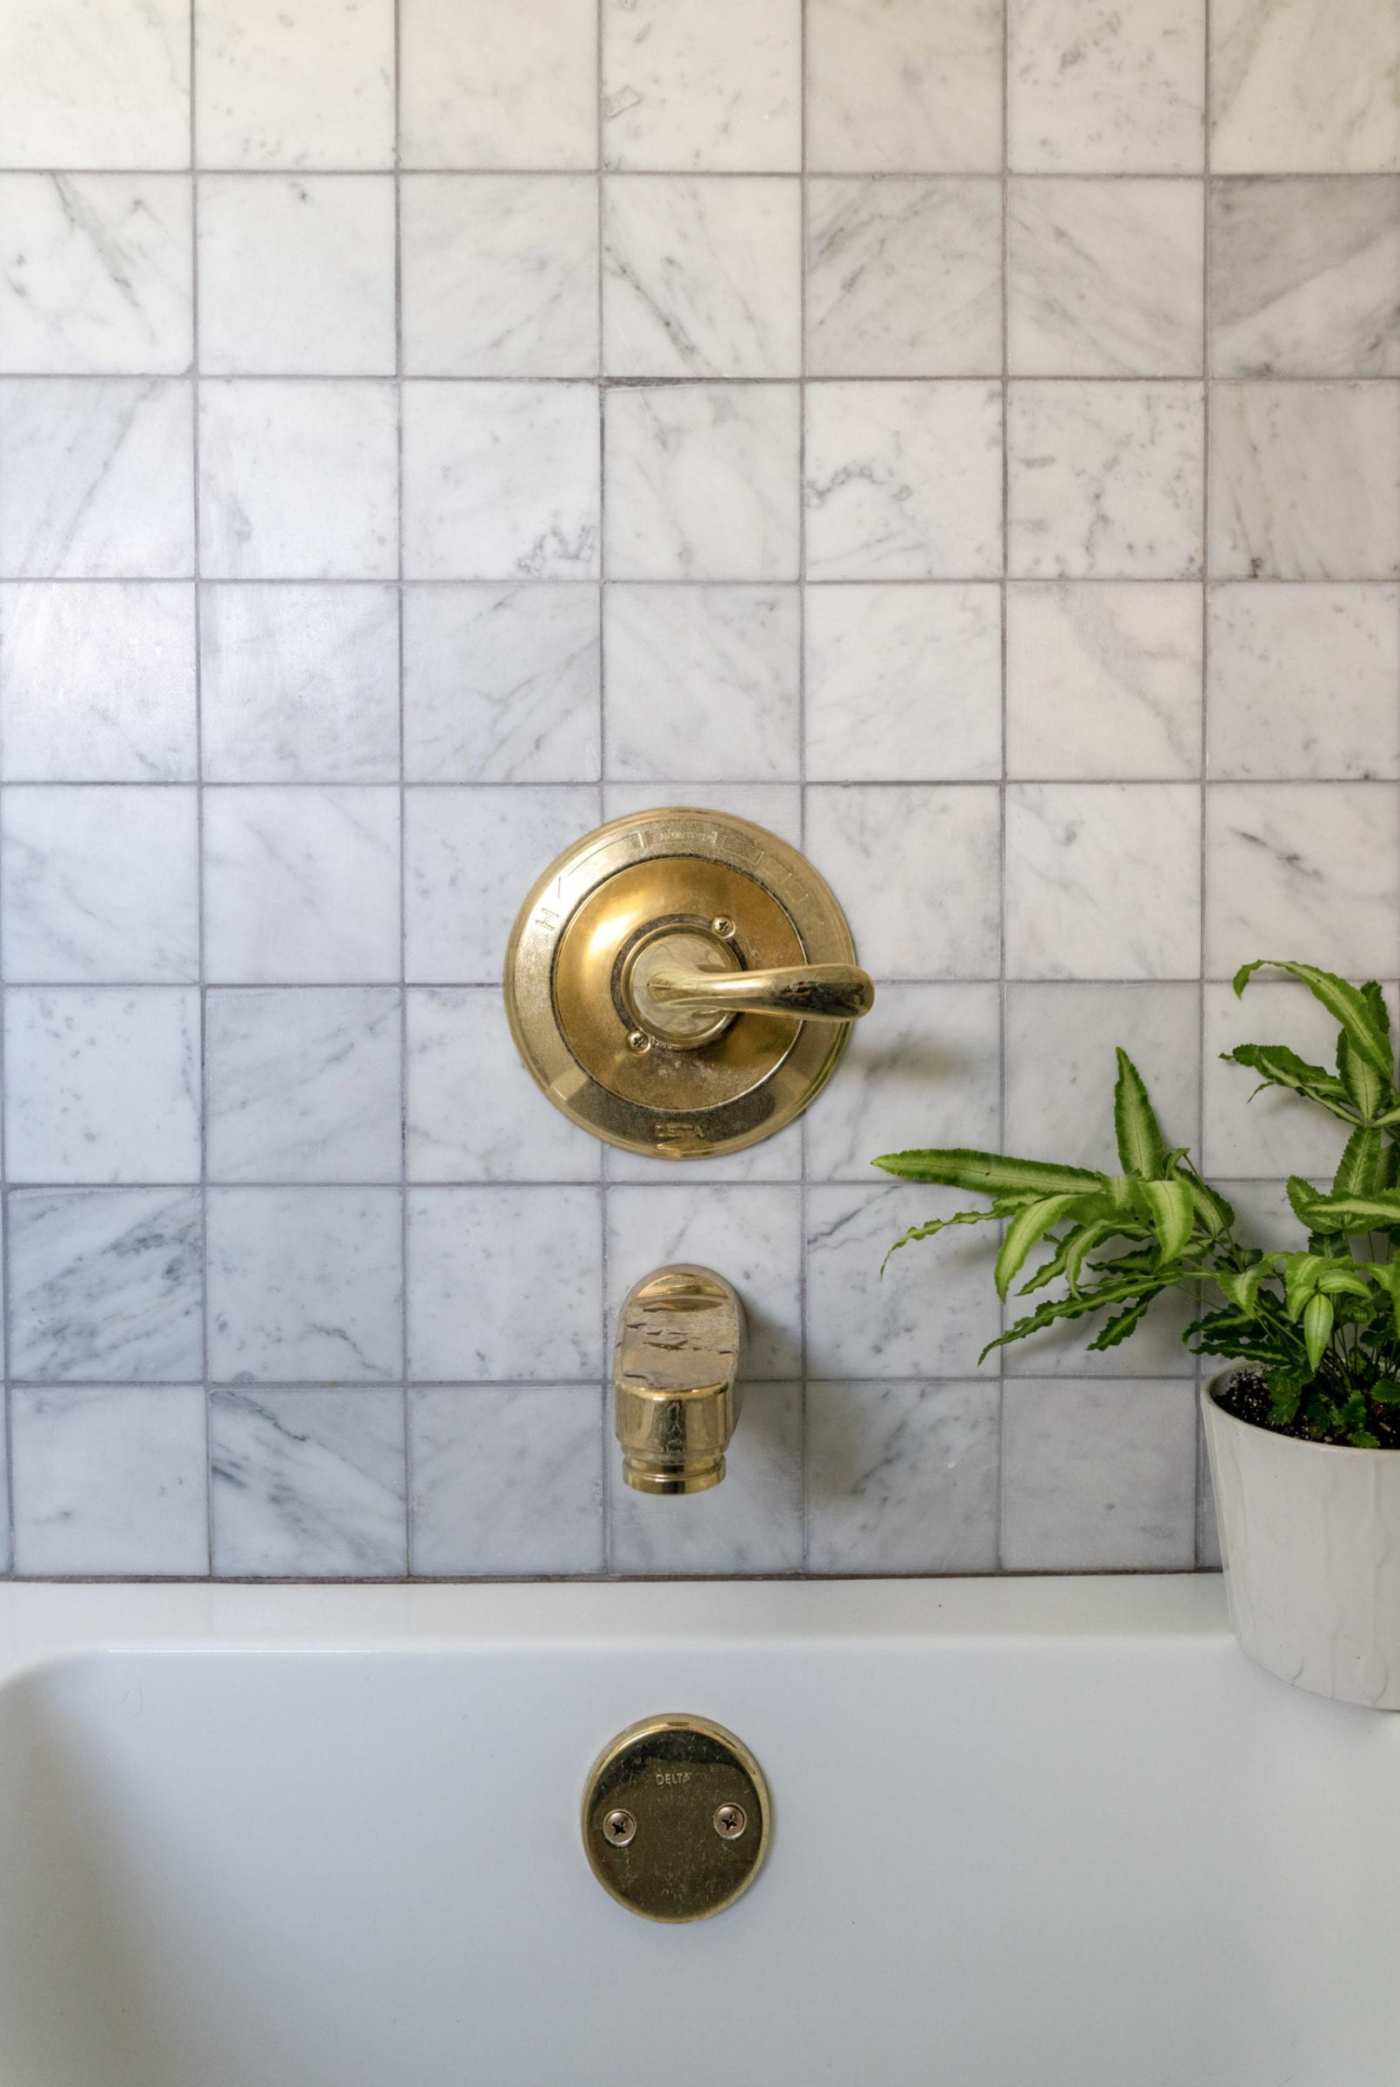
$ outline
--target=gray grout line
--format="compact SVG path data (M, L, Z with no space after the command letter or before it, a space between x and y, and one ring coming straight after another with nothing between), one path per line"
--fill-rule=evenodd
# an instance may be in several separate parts
M401 381L409 385L493 386L518 389L563 388L617 391L743 388L800 390L809 387L972 385L1003 382L1001 369L973 368L916 373L824 372L805 375L798 368L783 374L761 376L698 371L685 373L509 376L491 372L406 370ZM209 386L274 385L391 389L400 381L396 372L386 369L373 372L318 372L263 370L204 372L201 380ZM0 366L0 380L7 383L120 385L151 384L181 385L194 379L194 367L171 370L16 369ZM1206 381L1203 369L1191 373L1009 372L1003 381L1013 386L1167 387L1198 388ZM1208 381L1227 389L1300 386L1388 389L1397 383L1394 375L1282 371L1213 377Z
M196 779L196 899L200 1058L199 1186L200 1204L200 1335L204 1389L204 1442L207 1572L212 1579L215 1565L214 1492L209 1310L209 1189L208 1156L209 1089L202 625L202 527L200 390L201 322L199 222L200 212L200 174L195 170L191 177L191 463L192 535L194 567L193 602ZM192 166L197 170L196 10L190 7L190 141Z
M137 588L197 585L202 589L294 588L312 592L333 589L383 592L394 588L396 580L379 575L301 576L202 576L186 573L0 574L0 588L31 589L55 587ZM1260 592L1277 588L1388 589L1397 586L1397 575L1378 573L1364 577L1203 575L1199 573L1163 576L1111 574L1008 575L1007 584L1015 590L1101 589L1131 587L1174 588L1205 585L1210 591L1239 589ZM441 589L512 590L520 592L601 588L597 576L562 576L546 579L500 573L494 575L464 574L453 577L405 576L406 591ZM846 578L833 575L805 583L816 591L839 588L881 588L997 587L1001 574L970 571L918 577ZM757 581L746 576L695 579L628 575L609 579L611 587L782 592L800 584L795 577Z
M801 1176L692 1177L682 1172L685 1162L673 1162L666 1178L642 1180L626 1176L608 1179L487 1177L441 1179L373 1180L315 1179L211 1179L207 1187L214 1196L238 1193L340 1192L359 1194L378 1192L397 1194L497 1191L504 1193L571 1190L665 1190L689 1186L742 1192L755 1188L801 1190ZM199 1181L13 1181L2 1192L9 1197L143 1193L173 1194L198 1189ZM874 1193L894 1195L902 1185L884 1174L815 1175L808 1177L807 1188L865 1188ZM1221 1171L1221 1177L1238 1185L1279 1186L1284 1176ZM982 982L995 987L996 980Z
M808 835L807 574L808 541L806 489L807 472L808 258L809 225L808 134L809 42L808 0L799 0L798 35L799 159L802 175L799 190L798 342L803 382L798 424L797 488L797 741L799 780L798 845L805 856L808 851ZM809 1210L810 1148L809 1127L805 1110L799 1120L798 1141L800 1186L798 1204L798 1343L804 1378L797 1414L797 1464L800 1565L807 1572L811 1557L812 1513L809 1480L808 1415L805 1382L810 1346L810 1301Z
M326 178L388 181L399 171L405 179L450 177L486 180L607 178L613 180L645 179L796 182L805 169L698 169L694 167L624 167L600 162L586 166L497 166L405 164L390 162L372 166L238 165L206 164L152 167L132 165L0 165L0 178L23 175L43 179L110 176L187 180L193 175L305 182ZM1165 184L1299 181L1377 183L1397 180L1397 169L1342 170L1280 167L1209 173L1204 170L1136 171L1007 167L1006 178L1017 181L1085 183L1122 182ZM1000 165L964 168L934 167L805 168L811 178L845 182L867 182L999 180L1004 169Z
M1001 486L1002 569L1000 587L1000 766L998 854L998 1148L1005 1152L1008 1114L1008 905L1006 789L1009 757L1008 621L1011 548L1009 385L1010 334L1009 330L1010 90L1010 5L1003 4L1001 22L1001 80L1002 171L999 222L1000 249L1001 393ZM1007 1424L1007 1348L997 1349L997 1478L995 1512L995 1544L998 1570L1005 1570L1006 1446ZM998 1311L998 1329L1004 1331L1008 1318L1004 1306Z
M1210 170L1212 135L1212 107L1211 0L1203 0L1203 157L1206 176L1202 193L1202 261L1201 354L1207 377L1203 397L1201 535L1204 570L1210 570L1212 389L1210 377L1212 331ZM1197 1080L1197 1150L1204 1154L1206 1121L1207 1013L1208 864L1210 625L1210 588L1201 587L1201 699L1199 761L1201 776L1199 811L1199 968L1202 980L1198 1008L1199 1030ZM1198 1412L1193 1411L1193 1518L1191 1534L1192 1558L1196 1570L1201 1569L1200 1540L1202 1472L1202 1431ZM1196 1390L1202 1380L1202 1358L1194 1359Z
M599 1182L600 1352L603 1363L603 1392L599 1421L601 1436L601 1553L604 1571L611 1571L614 1561L617 1478L611 1424L609 1333L609 1308L612 1279L609 1217L614 1147L604 1145L600 1157ZM605 391L600 383L598 401L598 632L599 654L598 719L599 768L597 810L599 824L606 818L605 788L608 765L609 695L608 691L606 589L608 581L607 525L607 424ZM595 316L599 369L604 367L607 351L605 315L605 192L601 171L604 155L605 0L595 0L595 153L599 168L595 175L596 295Z
M208 1388L225 1395L257 1397L272 1392L376 1393L400 1387L395 1377L347 1380L322 1377L302 1379L244 1378L115 1380L108 1376L98 1379L16 1377L11 1388L48 1394L104 1390L119 1394L135 1389L152 1389L162 1392ZM866 1377L848 1372L843 1375L768 1372L758 1381L765 1385L826 1384L874 1384L885 1385L966 1384L989 1381L979 1375L975 1361L962 1370L931 1370ZM496 1391L504 1389L597 1388L599 1380L593 1376L529 1378L517 1374L494 1378L407 1379L402 1387L416 1392L433 1390ZM1039 1371L1009 1374L1007 1383L1106 1383L1144 1381L1191 1386L1194 1380L1188 1371L1137 1370L1132 1372Z
M404 1387L401 1406L404 1495L404 1553L406 1570L412 1574L414 1554L414 1453L408 1385L410 1372L409 1201L411 1187L409 1164L409 1062L407 958L407 831L405 682L403 324L403 222L401 168L402 104L402 0L393 0L394 218L394 311L396 399L396 633L399 824L398 828L400 989L399 1002L399 1157L400 1349Z
M1193 788L1201 784L1252 791L1304 787L1335 787L1394 790L1397 778L1375 776L1295 775L1260 777L1220 774L1205 776L1194 770L1185 774L1073 775L1007 775L1003 778L952 774L856 779L807 776L805 787L828 791L1060 789ZM671 792L679 802L685 790L758 789L795 790L804 787L801 772L776 776L677 778L673 776L584 776L554 780L404 779L403 793L522 790L540 793L601 787ZM344 792L353 790L387 795L401 790L398 780L353 781L331 777L292 781L277 779L197 783L194 777L174 781L76 776L68 779L10 777L3 786L14 791L153 791ZM356 985L362 980L293 981L297 984Z

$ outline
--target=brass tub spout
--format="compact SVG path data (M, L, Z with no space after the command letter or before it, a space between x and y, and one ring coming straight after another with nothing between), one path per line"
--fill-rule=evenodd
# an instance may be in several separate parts
M615 1431L622 1450L625 1483L650 1494L693 1494L717 1485L725 1475L725 1451L739 1417L741 1398L738 1378L744 1339L744 1310L732 1286L713 1270L679 1263L658 1269L635 1284L623 1304L616 1343L613 1374Z

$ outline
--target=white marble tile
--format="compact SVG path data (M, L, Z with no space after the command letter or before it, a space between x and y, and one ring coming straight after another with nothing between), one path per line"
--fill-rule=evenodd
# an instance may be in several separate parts
M196 1181L200 1174L200 1013L198 989L11 989L5 994L5 1105L7 1178L10 1182L120 1183Z
M712 785L686 783L684 795L687 806L704 810L727 811L769 829L799 848L802 844L802 792L796 784L763 784L727 783ZM657 802L656 784L607 783L604 788L604 817L610 819L654 808Z
M211 1394L209 1414L210 1496L213 1572L222 1577L367 1579L403 1576L407 1562L406 1476L403 1397L398 1390L320 1388L250 1392L217 1389Z
M401 1011L399 990L391 987L210 990L205 1003L208 1177L220 1182L395 1182L400 1176Z
M597 577L599 566L599 412L597 390L590 384L418 382L403 387L403 474L404 564L408 577L426 579L584 579Z
M1127 9L1103 0L1010 0L1008 71L1009 162L1016 172L1188 173L1200 170L1204 154L1205 0L1137 0Z
M1002 1565L1010 1571L1188 1570L1194 1563L1196 1466L1195 1398L1193 1385L1128 1379L1113 1382L1025 1381L1006 1385L1003 1437Z
M592 1187L486 1187L420 1188L410 1193L408 1208L408 1275L409 1375L416 1381L554 1382L601 1375L602 1368L602 1195Z
M991 179L886 177L880 179L815 177L808 183L806 233L806 368L813 376L917 377L1000 373L1002 365L1001 183Z
M290 176L205 174L199 184L200 367L205 374L228 376L275 374L367 376L394 374L396 360L394 183L391 176L337 175Z
M90 1188L13 1191L8 1200L10 1367L13 1378L43 1381L188 1381L203 1375L202 1332L203 1239L199 1192L195 1189Z
M1014 784L1006 794L1006 968L1008 977L1031 979L1184 979L1198 974L1200 948L1200 791L1193 785L1166 783L1120 784Z
M606 456L607 570L613 579L781 580L797 578L799 549L799 399L796 385L741 386L712 384L662 388L631 387L609 391L605 403Z
M918 779L996 780L1001 774L1001 599L997 586L876 584L811 586L804 602L806 775L816 781L886 781Z
M193 589L185 583L38 583L0 587L0 756L7 781L187 781L196 773L195 624Z
M1257 383L1214 386L1212 410L1210 562L1215 577L1319 580L1400 578L1400 388L1392 384Z
M1222 584L1209 590L1208 758L1211 776L1239 780L1396 778L1400 773L1400 723L1394 694L1400 683L1400 590L1393 586L1254 584Z
M1217 172L1290 171L1321 172L1392 171L1400 168L1400 12L1375 0L1215 0L1211 26L1212 96L1212 159Z
M0 13L0 130L5 164L16 167L183 167L189 164L189 0L149 0L137 6L108 7L85 0L11 0Z
M719 171L794 172L801 164L801 0L769 0L759 9L749 0L604 0L602 80L603 150L607 167Z
M1387 785L1341 782L1324 784L1214 784L1207 793L1207 882L1205 972L1211 978L1230 977L1239 965L1256 957L1279 954L1320 964L1349 976L1386 978L1395 966L1397 908L1400 904L1400 838L1396 829L1394 793Z
M60 788L12 785L6 790L3 817L3 937L5 972L9 982L134 983L166 984L192 981L198 974L198 851L195 792L186 788L99 786Z
M664 1499L645 1496L622 1484L614 1486L611 1502L611 1568L617 1573L686 1575L781 1574L800 1571L803 1561L802 1457L803 1393L798 1382L752 1382L745 1372L740 1429L729 1448L723 1483L705 1493Z
M1017 577L1180 579L1198 576L1203 568L1204 410L1201 386L1184 382L1019 382L1011 384L1008 405L1009 485L1008 521L1010 571Z
M210 167L361 169L394 164L394 0L196 0L196 117L199 162Z
M772 1185L670 1185L612 1187L607 1198L608 1338L611 1350L623 1301L633 1285L653 1269L672 1263L692 1263L716 1269L738 1291L746 1313L745 1371L759 1379L793 1378L802 1371L801 1242L801 1198L796 1187Z
M398 590L375 584L238 583L203 588L200 628L203 777L212 782L363 783L397 781L399 752Z
M1004 1149L1015 1155L1119 1172L1113 1117L1113 1092L1116 1075L1115 1047L1123 1047L1145 1079L1169 1146L1186 1145L1199 1156L1200 990L1195 983L1035 983L1010 984L1006 1000L1006 1111Z
M415 1388L409 1392L412 1492L412 1571L427 1577L575 1575L599 1572L603 1564L603 1421L601 1396L596 1384Z
M191 575L194 567L194 521L191 488L192 396L188 382L164 379L10 379L0 379L0 574L10 578L170 578Z
M1211 190L1211 361L1218 377L1400 375L1400 179L1296 177L1215 181Z
M200 401L199 489L202 571L211 578L383 579L394 575L397 563L397 412L394 386L369 380L259 381L220 379L203 383Z
M807 16L807 150L809 167L819 171L994 171L1002 163L1002 9L1000 0L970 0L954 8L930 7L927 0L811 0Z
M871 1163L879 1155L915 1147L962 1146L991 1150L1000 1147L1001 1024L998 986L995 981L982 984L888 984L880 986L875 1011L855 1028L833 1080L807 1119L809 1179L875 1181Z
M408 175L401 183L404 368L410 376L587 378L598 371L598 191L595 177L563 174Z
M832 382L808 387L805 467L807 574L812 579L912 579L999 576L1002 564L1002 408L1000 384L951 382Z
M1245 1043L1283 1043L1308 1062L1334 1068L1337 1048L1337 1024L1300 984L1266 977L1253 980L1241 998L1224 981L1204 985L1204 1107L1203 1166L1209 1177L1286 1177L1294 1173L1329 1184L1340 1160L1347 1133L1345 1125L1302 1098L1275 1087L1259 1091L1259 1076L1248 1068L1224 1062L1223 1054ZM1285 1243L1296 1248L1303 1244L1290 1212L1290 1230Z
M807 1371L809 1380L874 1373L881 1378L919 1378L930 1373L956 1375L974 1372L980 1352L999 1330L990 1229L972 1228L912 1243L898 1253L882 1276L882 1263L897 1239L912 1226L966 1207L968 1198L955 1191L885 1181L885 1185L815 1185L807 1191Z
M1201 770L1202 605L1199 586L1172 582L1059 582L1015 584L1007 589L1007 771L1010 776L1040 779L1188 778Z
M608 771L615 779L796 779L799 773L800 604L796 587L614 585L607 588L604 613L608 681L606 702Z
M336 983L382 982L399 976L399 798L396 789L367 787L286 788L250 786L206 789L204 804L206 975L221 984Z
M817 786L807 789L808 852L840 897L855 936L860 961L880 980L995 977L999 968L1000 807L995 789L959 785Z
M600 1143L547 1104L517 1054L498 988L415 989L409 993L407 1015L407 1170L411 1180L438 1182L590 1182L600 1178Z
M192 351L192 297L191 196L189 179L175 174L6 174L0 177L0 368L27 373L176 374L189 368Z
M611 376L755 378L795 376L801 368L801 291L800 184L796 178L657 175L615 177L603 183L603 366Z
M981 1573L995 1571L998 1557L999 1385L991 1375L981 1381L902 1384L849 1380L808 1385L806 1456L810 1570L827 1574Z
M581 787L415 788L405 794L405 976L418 983L498 983L512 922L529 889L556 855L598 824L598 790Z
M442 168L588 168L597 164L596 0L514 0L505 8L496 0L402 0L400 20L401 143L404 166Z
M284 1188L219 1187L209 1190L207 1251L209 1374L226 1382L359 1382L397 1378L402 1365L402 1305L401 1208L396 1189L300 1187Z
M205 1402L199 1387L107 1386L58 1391L11 1390L16 1573L26 1576L144 1576L203 1577L208 1571Z
M597 780L600 762L601 669L598 589L568 582L409 587L404 596L404 766L408 780L428 782L558 782Z
M1235 1213L1235 1235L1242 1241L1265 1250L1295 1250L1301 1245L1301 1227L1288 1202L1286 1180L1231 1180L1215 1175L1212 1182L1231 1205ZM1209 1360L1202 1367L1210 1369Z
M1101 180L1037 178L1010 182L1008 204L1008 369L1016 376L1064 375L1118 377L1199 375L1202 369L1203 201L1200 181L1114 178Z

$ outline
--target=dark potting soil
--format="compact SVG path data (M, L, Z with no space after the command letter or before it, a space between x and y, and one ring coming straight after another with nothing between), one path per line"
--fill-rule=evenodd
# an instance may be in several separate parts
M1299 1422L1280 1427L1270 1421L1271 1401L1266 1379L1255 1370L1240 1370L1225 1378L1215 1402L1237 1419L1294 1439L1312 1442L1318 1440ZM1373 1403L1369 1406L1368 1425L1381 1448L1400 1449L1400 1407L1382 1407Z

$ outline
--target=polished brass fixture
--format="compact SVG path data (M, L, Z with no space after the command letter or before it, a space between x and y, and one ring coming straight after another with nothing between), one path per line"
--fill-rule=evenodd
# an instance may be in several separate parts
M676 1923L702 1919L732 1904L754 1880L766 1855L771 1828L771 1803L762 1770L742 1742L720 1725L696 1716L669 1715L650 1718L630 1727L605 1747L588 1775L582 1810L583 1841L590 1865L605 1889L628 1909L657 1921Z
M553 862L529 893L515 922L505 965L505 1002L518 1050L544 1093L572 1120L609 1142L648 1155L679 1160L740 1149L782 1129L815 1098L841 1055L851 1024L873 1005L874 984L855 964L851 934L837 901L810 862L777 835L729 814L661 808L619 819L580 839Z
M725 1451L739 1417L741 1396L738 1378L744 1339L744 1310L733 1288L717 1273L699 1266L676 1264L658 1269L635 1284L626 1297L619 1318L614 1359L614 1421L627 1485L641 1492L664 1495L689 1494L709 1490L725 1477Z

